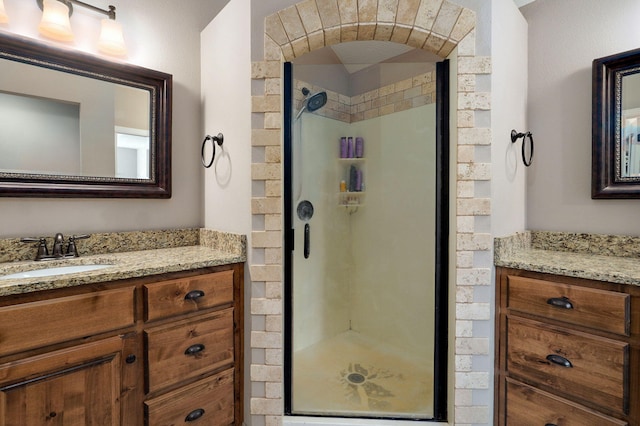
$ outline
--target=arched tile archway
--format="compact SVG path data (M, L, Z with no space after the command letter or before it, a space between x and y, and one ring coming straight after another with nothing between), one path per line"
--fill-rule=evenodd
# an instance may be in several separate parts
M449 325L454 328L450 345L453 392L450 399L455 424L490 423L490 407L473 401L490 401L490 371L473 369L473 356L485 357L491 354L488 335L482 335L473 327L476 321L491 321L491 305L475 296L475 287L491 285L491 265L485 254L491 250L491 234L476 232L475 218L490 215L490 199L476 196L476 183L491 181L490 164L474 161L482 150L491 150L491 129L476 127L475 112L490 110L490 92L476 92L476 75L491 73L491 58L475 55L475 12L446 0L305 0L265 17L264 60L252 63L252 80L261 81L264 93L252 97L252 111L256 117L252 134L254 157L252 168L252 214L254 219L251 240L252 259L250 274L252 282L251 311L251 389L251 406L252 426L273 426L282 424L283 403L282 268L282 154L281 75L282 63L314 50L337 43L360 40L392 41L428 51L445 58L455 51L457 74L457 113L453 119L457 128L451 141L457 144L452 156L455 166L455 219L451 224L456 256L450 256L456 271L450 275L450 296L456 300Z

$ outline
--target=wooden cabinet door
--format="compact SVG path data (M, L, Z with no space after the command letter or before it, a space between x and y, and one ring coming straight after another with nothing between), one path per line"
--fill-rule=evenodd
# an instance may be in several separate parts
M0 424L6 426L63 426L120 426L120 407L119 398L121 386L122 356L123 341L119 336L100 341L60 350L0 365Z

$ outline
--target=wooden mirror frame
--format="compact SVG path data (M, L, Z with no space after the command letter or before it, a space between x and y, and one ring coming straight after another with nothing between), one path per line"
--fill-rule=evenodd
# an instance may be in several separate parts
M0 59L6 59L100 80L129 86L148 91L150 95L150 178L146 179L38 174L8 173L0 171L0 197L65 197L88 198L171 198L172 75L124 63L110 61L81 52L58 48L16 35L0 34Z
M640 48L625 52L593 60L592 79L592 182L591 199L625 199L640 198L640 177L627 177L621 178L619 171L622 166L618 148L621 143L622 89L622 76L640 73Z

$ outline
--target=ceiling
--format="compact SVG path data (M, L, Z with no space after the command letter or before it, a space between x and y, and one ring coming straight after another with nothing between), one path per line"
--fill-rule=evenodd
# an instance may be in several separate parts
M514 4L515 3L517 7L521 7L528 4L536 0L514 0Z

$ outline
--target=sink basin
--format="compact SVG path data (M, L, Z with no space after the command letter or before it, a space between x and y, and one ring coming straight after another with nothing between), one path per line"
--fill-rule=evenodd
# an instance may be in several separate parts
M63 275L75 273L92 271L107 268L113 266L109 264L91 264L87 265L80 265L66 266L52 267L21 272L0 276L0 280L5 279L16 279L25 278L42 277L58 275Z

